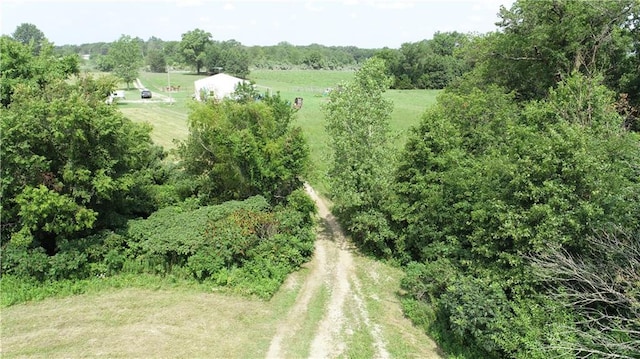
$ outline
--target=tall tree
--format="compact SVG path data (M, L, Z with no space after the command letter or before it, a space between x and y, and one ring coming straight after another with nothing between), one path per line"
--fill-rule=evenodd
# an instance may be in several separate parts
M380 209L389 192L390 150L388 139L390 129L389 122L393 104L382 96L388 88L391 81L386 74L384 61L378 58L372 58L365 62L352 81L341 85L329 95L329 101L324 108L327 130L333 155L329 175L334 204L334 211L345 227L363 247L377 254L388 254L390 239L384 234L389 232L385 215Z
M23 23L18 26L12 35L13 39L23 44L32 46L34 54L38 54L42 46L47 40L43 32L39 29L33 24L29 23Z
M127 35L122 35L118 40L112 44L107 55L113 65L113 71L116 76L120 78L126 83L128 88L130 88L130 84L137 78L143 60L141 51L138 40L134 39Z
M200 29L196 29L183 34L182 35L180 44L182 55L186 63L192 65L196 68L196 72L199 74L205 60L205 50L208 44L212 43L212 34Z
M146 58L146 62L151 72L167 72L166 59L162 49L153 48L148 50Z
M117 80L110 75L98 78L80 77L70 81L53 57L32 56L26 47L12 40L3 39L2 54L20 54L14 62L3 62L2 73L23 73L24 78L13 87L9 106L0 108L0 125L2 169L2 243L10 237L13 244L29 247L45 247L51 255L56 251L59 239L71 240L87 234L93 227L113 227L118 216L134 214L149 214L150 210L146 189L151 181L146 171L157 163L159 152L152 146L147 126L132 123L113 107L105 104L105 98L113 89ZM24 48L21 53L3 41L9 41ZM37 85L41 72L51 77L41 77L47 81Z
M484 49L478 49L483 59L482 74L484 81L491 83L497 83L517 93L521 99L539 99L545 96L550 88L576 70L589 76L601 71L605 76L605 82L617 89L620 78L619 67L627 63L626 59L633 50L632 38L637 29L634 25L640 13L640 3L635 0L607 1L601 2L591 1L563 0L553 1L519 0L514 3L510 9L501 7L499 15L501 19L497 25L503 30L486 38Z

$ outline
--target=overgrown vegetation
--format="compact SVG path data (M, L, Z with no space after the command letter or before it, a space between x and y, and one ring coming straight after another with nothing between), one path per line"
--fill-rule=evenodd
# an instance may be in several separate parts
M263 96L258 103L253 93L238 92L237 100L214 101L195 106L190 116L191 136L180 147L178 164L166 161L166 153L150 141L150 126L133 123L105 101L117 82L113 77L74 76L78 66L66 59L57 60L45 46L36 56L30 47L3 36L1 44L3 88L2 129L2 280L10 289L28 293L11 293L3 298L4 304L69 290L67 283L93 278L134 274L168 276L183 280L206 282L246 294L266 298L272 295L288 274L310 258L313 248L313 220L314 204L301 189L308 165L308 149L299 129L290 126L295 112L278 96Z
M473 70L451 84L410 135L396 165L390 186L373 186L384 177L372 171L358 172L357 182L366 185L349 187L349 198L385 198L378 201L343 201L344 178L352 169L342 167L341 149L334 146L335 158L334 171L330 173L340 219L363 248L406 265L407 276L402 284L408 295L403 300L408 315L432 334L449 354L467 358L638 357L637 305L640 300L637 279L628 269L638 263L637 236L640 231L640 138L634 130L634 95L623 92L639 79L636 28L640 12L637 1L595 3L573 1L517 1L511 10L501 9L503 31L471 41L468 61L476 63ZM361 143L359 131L332 132L332 142ZM378 107L371 106L349 113L359 120L377 118ZM345 103L358 102L363 90L338 94ZM376 220L363 227L351 225L364 217ZM385 75L369 73L370 81L381 81ZM348 124L355 121L346 115L339 117ZM328 111L327 123L334 121L333 112ZM340 210L353 203L351 212ZM370 132L378 127L368 124Z
M179 148L179 152L185 172L193 177L197 183L197 191L203 202L207 203L246 198L253 195L262 194L273 204L281 202L294 190L302 186L301 177L307 173L309 162L309 150L300 128L291 125L295 111L279 94L261 96L259 101L255 100L258 94L251 88L238 88L236 101L225 101L218 103L213 100L203 104L197 103L193 105L189 120L190 136Z

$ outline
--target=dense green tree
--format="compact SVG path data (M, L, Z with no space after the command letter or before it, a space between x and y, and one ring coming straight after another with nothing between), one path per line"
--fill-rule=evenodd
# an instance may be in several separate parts
M38 54L43 45L48 41L45 36L44 33L33 24L29 23L23 23L18 26L12 35L13 39L23 44L31 46L34 54Z
M312 69L320 69L326 67L326 60L321 52L317 51L313 51L304 56L302 63L308 67Z
M591 355L606 357L610 353L624 357L637 357L635 333L628 329L635 312L628 299L638 292L622 268L635 260L633 256L602 263L604 245L588 240L595 233L608 230L613 223L625 233L637 233L640 220L640 185L638 137L627 129L634 112L631 96L616 100L615 92L621 92L636 79L634 44L638 2L523 1L516 1L510 10L501 9L502 31L474 38L462 51L463 59L475 69L439 97L437 106L426 112L421 124L409 138L399 166L394 187L398 202L392 206L399 247L404 248L408 258L420 262L409 267L404 286L432 315L430 328L447 350L468 357L492 357L537 358ZM541 277L530 258L546 258L546 265L555 269ZM612 294L605 289L615 285L619 296L611 302ZM422 57L425 67L430 57Z
M0 99L2 106L7 107L12 101L12 96L16 88L20 86L29 87L43 88L52 82L69 77L70 76L79 73L79 67L78 58L75 54L61 57L54 56L50 45L45 45L40 51L39 56L33 56L30 46L22 44L6 36L0 37Z
M404 59L403 53L396 49L386 47L377 51L373 57L382 58L385 62L387 75L393 78L392 88L403 89L413 88L413 85L407 75L403 73L402 66Z
M107 56L113 65L113 74L120 78L126 83L129 89L131 84L137 77L143 60L141 49L138 40L134 39L127 35L122 35L118 40L111 45Z
M353 237L363 248L380 255L388 255L391 247L387 219L382 208L388 196L391 165L389 139L389 118L394 105L382 96L388 88L390 81L385 72L384 60L373 58L366 61L356 73L353 80L343 84L329 95L329 102L324 106L326 129L330 137L332 156L329 173L331 192L334 204L333 211Z
M11 224L13 231L3 231L3 235L19 234L20 241L41 245L53 254L60 238L71 239L87 233L86 229L111 227L117 223L114 216L149 213L154 208L145 189L154 182L146 173L159 157L159 152L152 147L148 127L135 124L126 119L112 106L107 105L104 100L116 83L108 78L97 80L82 77L74 85L60 81L39 89L18 87L8 109L2 110L2 202L3 224Z
M167 72L167 66L165 56L162 49L150 49L147 54L146 58L146 62L151 72Z
M220 71L243 78L247 77L249 73L249 57L246 48L240 43L234 40L228 40L230 41L218 42L213 42L207 45L205 51L203 65L211 72L220 72Z
M309 165L309 150L300 128L292 125L294 110L278 95L264 97L259 101L242 97L240 101L228 99L220 102L214 101L195 104L189 118L190 137L180 145L179 152L182 165L188 174L196 177L198 181L198 195L203 203L218 203L235 199L243 199L260 193L272 203L278 203L301 185Z
M182 34L180 45L181 52L185 62L186 63L196 68L196 72L199 74L205 60L205 50L208 44L212 43L212 34L200 29L196 29Z
M520 99L542 99L554 85L574 71L589 75L599 72L603 73L607 84L617 90L621 79L620 72L629 72L630 68L619 68L630 64L627 60L633 50L632 39L637 30L634 24L640 12L640 4L635 0L596 2L588 2L572 0L554 1L532 1L522 0L514 3L510 9L502 7L499 14L501 19L498 24L502 31L486 37L476 51L482 65L479 70L484 83L496 83L516 92Z
M622 127L623 120L615 111L613 93L601 84L602 78L591 79L576 73L561 82L546 100L532 102L522 109L511 96L495 86L463 93L449 92L442 96L435 108L427 112L420 126L409 139L398 170L396 187L399 203L394 207L402 244L412 258L424 263L440 263L426 266L420 273L423 283L412 289L427 288L422 296L430 299L448 332L455 346L475 347L487 356L506 357L546 357L544 343L570 341L561 327L575 325L566 315L547 317L530 309L544 305L550 312L563 313L563 309L549 300L526 256L562 249L576 254L589 249L586 239L595 231L614 223L629 231L636 231L640 222L640 177L636 163L640 163L640 151L637 145L638 137ZM444 280L428 279L443 271L445 262L451 274ZM513 329L513 322L536 323L537 327ZM551 325L556 320L557 331L545 331L540 328ZM487 291L475 289L478 285L487 286Z
M13 85L7 105L0 110L1 124L2 189L3 245L11 239L13 245L43 247L51 254L57 250L59 240L71 240L91 232L95 228L113 227L118 216L149 213L154 207L146 188L154 182L148 175L161 153L151 145L148 127L135 124L125 118L112 106L106 104L105 99L115 86L116 80L108 75L95 80L89 77L68 78L69 70L42 51L39 56L33 56L27 47L4 38L2 55L9 55L13 62L3 61L2 72L10 74L21 73L20 82Z
M395 78L391 87L401 89L418 88L441 89L445 87L455 79L471 69L461 50L469 43L469 36L456 32L450 32L444 33L436 32L432 39L411 43L403 43L398 50L385 48L376 52L375 56L385 59L387 66L387 72Z

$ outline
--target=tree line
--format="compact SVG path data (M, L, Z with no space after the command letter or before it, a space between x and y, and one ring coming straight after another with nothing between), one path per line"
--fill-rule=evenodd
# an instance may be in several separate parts
M166 72L168 67L193 70L198 73L209 73L222 71L242 77L247 77L250 68L271 69L287 69L300 68L321 70L353 69L375 53L376 49L363 49L352 46L326 46L318 44L312 44L304 46L282 42L272 46L246 46L235 40L215 40L210 32L200 29L194 29L181 35L181 41L167 41L154 37L145 40L124 35L119 39L110 43L101 42L76 45L64 45L55 47L56 52L60 54L90 55L89 63L102 71L113 71L115 63L109 54L113 46L124 40L133 43L141 65L153 72Z
M164 41L155 37L145 40L124 35L119 39L111 43L96 43L77 45L65 45L56 47L56 51L62 54L85 54L91 57L90 61L98 70L110 72L119 70L117 64L123 63L117 58L124 44L136 56L128 61L137 68L143 66L153 72L166 72L168 67L177 68L191 68L197 73L205 72L212 73L222 71L241 77L247 77L250 68L263 69L279 69L283 70L296 68L320 70L357 69L365 60L374 56L382 58L386 61L387 72L393 79L390 87L400 89L440 89L472 68L473 64L465 50L468 44L479 36L454 32L437 32L432 39L405 43L398 49L385 48L381 49L364 49L353 46L327 46L316 44L303 46L282 42L272 46L246 46L235 40L218 41L213 39L212 34L201 29L194 29L181 35L181 41Z
M430 333L448 354L463 358L637 358L640 354L640 286L640 137L638 131L638 86L640 79L639 25L640 5L637 1L598 2L517 0L510 9L500 8L500 31L482 36L466 46L474 67L448 85L433 107L425 111L419 124L410 131L404 149L395 153L389 142L389 117L393 106L381 96L397 79L388 73L389 62L378 56L365 63L353 80L330 94L324 109L333 156L329 174L334 213L362 250L401 265L407 272L402 285L407 294L402 299L406 314Z

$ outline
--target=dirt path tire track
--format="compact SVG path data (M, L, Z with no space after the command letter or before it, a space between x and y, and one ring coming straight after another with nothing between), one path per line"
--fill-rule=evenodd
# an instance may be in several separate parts
M292 308L285 319L279 326L275 335L272 340L266 358L281 358L285 357L282 346L283 342L292 336L301 325L300 320L304 315L313 296L318 295L321 285L326 285L329 290L329 301L310 346L309 358L334 358L344 354L347 349L344 333L350 329L346 318L345 307L349 299L357 304L355 313L360 321L364 323L372 338L376 357L385 359L390 357L380 331L380 327L372 322L366 308L355 272L353 257L349 243L335 218L330 212L327 205L307 183L304 188L317 205L320 218L326 231L319 232L315 247L316 252L311 262L311 272L308 276Z

